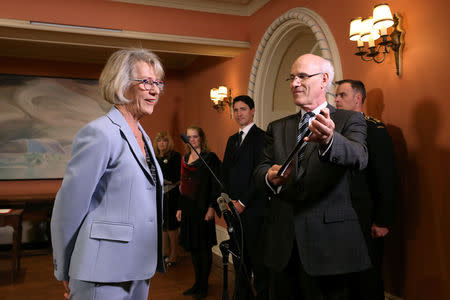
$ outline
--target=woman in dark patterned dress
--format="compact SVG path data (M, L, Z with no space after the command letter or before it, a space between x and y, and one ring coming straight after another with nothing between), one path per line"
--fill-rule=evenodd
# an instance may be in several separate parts
M185 295L195 295L195 299L202 299L207 296L208 282L212 260L212 246L217 244L214 219L215 213L218 209L216 200L220 193L220 188L215 180L196 153L189 148L182 161L181 178L180 190L181 194L179 209L177 212L177 219L181 221L180 234L180 243L183 248L190 252L195 273L195 281L194 285L183 293ZM221 162L215 153L209 151L207 145L206 137L202 129L195 126L187 127L186 133L190 142L200 155L208 164L214 173L219 174L219 171Z
M178 234L179 222L176 218L176 213L178 209L178 204L180 195L179 188L181 161L181 155L177 152L173 150L173 141L170 135L164 131L157 134L154 140L154 145L153 145L158 162L162 170L164 181L164 191L163 214L164 218L163 233L163 252L168 267L174 266L177 261L179 252L178 241Z

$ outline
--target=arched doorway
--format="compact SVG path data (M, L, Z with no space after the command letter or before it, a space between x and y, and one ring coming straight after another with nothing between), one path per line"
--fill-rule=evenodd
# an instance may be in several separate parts
M264 129L270 121L295 113L298 109L293 103L288 84L285 80L289 74L292 63L300 54L312 53L330 60L335 68L335 80L342 80L342 69L337 45L327 24L316 12L306 8L295 8L288 11L277 19L270 25L262 38L254 59L251 71L249 84L248 93L255 101L256 110L255 122ZM334 97L328 97L329 103L334 103Z

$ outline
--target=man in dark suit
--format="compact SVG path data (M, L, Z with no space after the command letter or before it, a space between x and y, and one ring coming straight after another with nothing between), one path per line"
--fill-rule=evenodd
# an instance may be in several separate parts
M365 170L356 173L352 180L352 199L353 205L359 217L361 227L366 240L373 267L365 271L356 273L352 281L352 292L355 300L384 300L384 290L381 270L383 251L383 238L388 234L394 218L397 177L392 141L385 126L382 122L371 117L365 116L367 127L367 141L369 156L368 166ZM363 82L355 80L342 80L337 82L336 101L337 108L356 111L362 114L362 107L366 97L366 92Z
M224 183L231 199L242 220L244 243L243 253L245 270L241 267L239 260L235 260L236 276L235 299L253 299L250 285L251 271L254 275L254 287L257 294L257 299L268 299L268 290L267 273L263 265L262 257L260 249L261 241L260 235L264 216L265 200L264 189L257 188L252 178L252 174L261 157L264 144L264 131L254 124L253 119L255 111L253 99L244 94L233 99L233 107L235 119L239 126L239 132L229 137L226 148L222 167Z
M266 133L263 159L254 172L258 180L265 184L270 194L268 216L265 222L265 263L271 270L271 299L334 300L348 299L348 288L350 273L370 268L370 260L355 210L352 206L350 194L350 178L352 170L361 170L366 167L368 158L366 143L366 125L362 115L351 111L337 110L326 102L326 91L330 87L334 74L333 67L329 61L316 55L308 54L299 57L292 66L289 81L295 104L301 109L299 113L275 121L269 124ZM308 116L312 117L308 127L312 133L309 137L299 136L306 142L306 146L296 155L285 173L277 176L281 165L296 144L299 132L303 129L303 120Z

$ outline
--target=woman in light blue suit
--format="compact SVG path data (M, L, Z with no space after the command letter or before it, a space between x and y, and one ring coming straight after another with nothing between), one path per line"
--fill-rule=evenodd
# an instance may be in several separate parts
M64 283L66 299L130 299L143 300L148 298L149 280L156 271L165 272L162 256L161 247L163 177L153 151L151 141L139 123L143 116L152 114L164 84L161 80L164 74L162 66L157 56L146 50L138 49L116 51L109 59L100 77L99 84L102 96L113 105L112 109L104 116L91 122L81 129L73 141L72 152L61 187L57 194L53 210L51 225L55 277Z

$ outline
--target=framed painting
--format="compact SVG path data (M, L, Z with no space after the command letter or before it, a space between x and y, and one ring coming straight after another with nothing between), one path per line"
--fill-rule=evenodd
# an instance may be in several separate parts
M110 109L111 105L102 99L98 90L98 81L87 79L75 79L31 76L0 74L0 180L35 179L55 179L64 177L66 164L70 158L72 141L78 131L87 123L105 114Z

